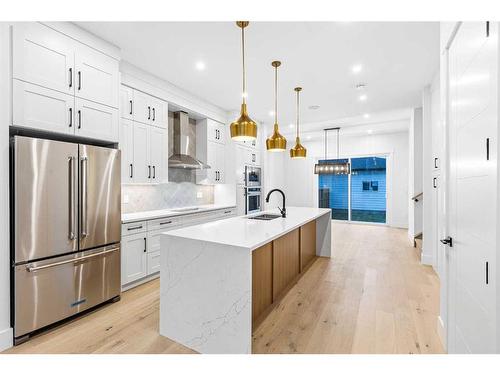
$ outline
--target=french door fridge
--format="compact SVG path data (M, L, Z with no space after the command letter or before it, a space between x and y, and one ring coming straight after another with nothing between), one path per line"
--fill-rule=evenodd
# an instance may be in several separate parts
M14 136L11 142L12 215L13 293L13 321L15 344L25 341L32 332L116 297L120 294L121 187L120 182L120 151L115 149L26 137Z

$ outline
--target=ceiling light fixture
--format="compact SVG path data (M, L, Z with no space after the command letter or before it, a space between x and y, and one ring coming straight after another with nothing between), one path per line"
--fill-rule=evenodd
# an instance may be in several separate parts
M246 98L245 100L246 95L242 95L242 100L240 116L237 120L230 125L230 130L231 138L236 141L254 140L257 136L257 125L248 115L247 111ZM243 88L242 93L246 93L246 83L245 60L245 46L244 29L248 26L249 22L247 21L236 21L237 26L241 28L242 44L242 78L243 76L242 84Z
M324 147L325 153L324 160L319 160L317 164L315 164L314 171L315 174L350 174L350 164L347 159L339 159L340 138L340 130L339 126L334 128L330 128L324 129L324 135L325 143ZM337 160L328 160L327 157L328 152L327 145L327 136L328 132L333 130L337 131Z
M365 94L361 95L359 97L360 102L361 101L366 101L367 99L367 95Z
M299 131L299 112L300 108L299 97L300 92L302 89L301 87L297 87L293 90L296 92L296 143L294 147L290 149L290 154L291 158L296 159L302 159L306 157L307 152L306 148L302 146L300 142Z
M274 114L275 118L273 134L266 140L266 147L268 151L275 152L281 152L286 150L286 138L282 136L279 132L277 103L278 99L278 68L281 64L281 61L274 61L270 64L275 68L275 103Z
M354 74L356 74L360 72L361 72L362 68L362 65L361 64L357 64L353 66L352 67L351 69Z
M362 116L366 119L370 118L370 114L366 113Z
M196 69L200 71L201 71L205 70L206 66L204 62L202 61L198 61L195 65Z

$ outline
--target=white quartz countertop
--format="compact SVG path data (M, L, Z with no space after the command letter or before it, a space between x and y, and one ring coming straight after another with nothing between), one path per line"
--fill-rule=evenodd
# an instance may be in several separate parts
M213 205L204 205L196 206L184 207L169 209L156 210L136 212L132 213L128 213L122 214L122 223L126 223L167 217L187 215L216 210L228 208L235 208L235 205ZM174 210L183 210L182 212Z
M330 213L331 209L303 207L287 207L287 218L280 217L272 220L260 220L250 219L247 217L259 215L265 213L279 214L279 210L266 211L251 215L235 217L207 223L192 226L167 232L163 235L179 238L193 239L208 242L234 246L253 250L323 215Z

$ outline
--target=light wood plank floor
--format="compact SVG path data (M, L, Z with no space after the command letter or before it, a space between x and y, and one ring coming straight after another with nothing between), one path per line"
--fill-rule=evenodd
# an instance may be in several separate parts
M436 322L439 305L439 280L430 267L420 265L417 252L407 240L407 231L379 226L353 225L334 223L332 236L334 253L332 259L318 258L304 275L253 334L253 353L444 353L436 331ZM15 348L10 349L5 353L192 353L192 351L158 334L159 294L159 281L155 280L123 294L120 302L106 306L93 313L42 334Z

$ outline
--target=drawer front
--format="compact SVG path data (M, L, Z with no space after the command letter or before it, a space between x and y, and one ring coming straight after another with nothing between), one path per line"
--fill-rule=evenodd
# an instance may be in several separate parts
M148 253L152 253L160 251L160 244L161 234L165 232L165 230L157 230L155 231L149 231L147 234L147 251Z
M223 218L229 217L236 216L236 208L228 208L219 211L220 214L219 215Z
M122 224L122 236L126 236L138 233L145 232L147 229L147 223L146 221L142 221L140 222L135 222L124 224Z
M148 231L152 231L160 229L164 231L169 229L170 228L176 227L182 224L182 218L180 217L167 217L165 218L157 219L148 221Z
M148 270L147 272L148 276L152 274L156 273L160 271L160 251L156 251L158 252L149 253L148 256L147 266Z

